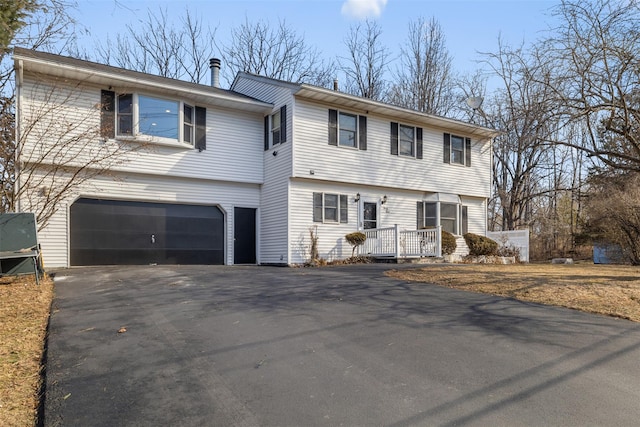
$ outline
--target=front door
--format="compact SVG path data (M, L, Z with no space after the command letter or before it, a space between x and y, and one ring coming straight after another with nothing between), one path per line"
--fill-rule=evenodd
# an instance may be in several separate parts
M365 202L363 204L363 229L373 229L377 228L377 203Z
M256 264L256 209L252 208L240 208L236 207L234 210L234 264Z

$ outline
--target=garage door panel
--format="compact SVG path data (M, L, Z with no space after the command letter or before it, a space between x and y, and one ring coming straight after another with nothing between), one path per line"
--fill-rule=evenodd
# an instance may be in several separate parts
M90 199L79 199L70 208L70 233L71 265L135 265L155 263L162 264L224 264L224 216L218 207Z

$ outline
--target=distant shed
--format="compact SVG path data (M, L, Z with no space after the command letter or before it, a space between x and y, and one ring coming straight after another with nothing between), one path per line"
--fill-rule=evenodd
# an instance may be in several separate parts
M621 264L625 263L625 259L623 251L619 245L604 243L598 243L594 244L593 251L593 260L594 264Z

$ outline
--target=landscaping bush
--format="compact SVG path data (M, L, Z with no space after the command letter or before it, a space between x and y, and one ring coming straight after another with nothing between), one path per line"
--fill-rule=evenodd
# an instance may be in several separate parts
M345 234L345 238L347 241L352 247L352 257L354 257L354 254L357 247L363 244L366 240L366 236L364 233L360 232L353 232L346 235Z
M467 233L463 236L466 243L469 248L469 254L473 256L483 256L496 255L498 248L498 243L495 241L487 237L471 233Z
M518 262L520 259L520 249L516 247L511 245L511 246L502 245L497 249L496 254L496 255L504 257L514 257Z
M442 253L446 255L450 255L454 253L457 247L456 239L453 234L446 231L442 230L441 234L442 244Z

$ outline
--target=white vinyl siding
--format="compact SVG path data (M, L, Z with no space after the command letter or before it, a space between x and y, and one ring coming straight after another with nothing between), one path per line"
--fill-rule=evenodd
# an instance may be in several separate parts
M293 136L295 151L293 171L295 177L355 183L366 185L405 189L489 197L491 186L490 145L488 141L480 142L472 139L472 166L467 168L454 168L442 162L442 143L444 129L423 128L423 158L419 159L403 156L390 156L389 151L389 119L368 115L368 139L366 151L350 150L338 150L327 144L328 132L326 107L312 104L306 101L297 100L295 107L295 124ZM420 122L406 124L420 126Z
M207 205L217 205L225 212L225 264L233 264L233 207L260 208L260 185L250 184L217 182L169 177L127 174L127 176L105 177L93 180L85 184L79 192L78 197L125 200ZM58 209L47 226L39 234L39 239L43 249L44 262L47 267L69 267L67 233L69 228L68 217L68 209L76 197L59 204Z
M119 157L118 164L111 166L112 171L131 172L180 177L251 183L263 183L263 161L262 140L263 136L262 115L258 113L250 113L211 106L207 106L207 149L201 152L191 149L184 149L148 143L138 153ZM83 133L90 139L84 145L84 150L69 154L78 155L79 165L92 146L102 148L117 145L113 142L103 142L99 136L100 114L99 108L101 92L100 87L68 87L70 94L66 94L67 87L56 85L54 93L57 98L56 103L64 102L55 115L53 120L41 120L32 132L28 141L34 147L48 143L59 143L60 127L70 125L75 133ZM22 94L24 101L22 121L35 118L42 109L43 100L51 98L51 87L34 84L32 80L25 79ZM42 150L36 149L32 152L36 155ZM32 103L27 102L28 98L36 100ZM81 143L74 146L82 148Z
M386 194L387 200L384 205L378 205L378 228L392 227L397 224L400 230L416 230L416 203L422 200L424 193L415 191L407 191L399 189L376 189L352 185L327 182L317 182L306 179L295 179L291 181L290 200L290 227L289 236L291 255L290 264L302 264L309 261L310 235L310 227L317 233L319 256L329 261L349 257L352 249L343 237L347 234L358 230L361 210L365 202L379 202ZM342 224L313 222L313 193L346 194L349 212L349 222ZM486 221L486 205L483 198L461 198L464 205L468 206L469 224L469 232L484 234L484 225ZM356 202L355 198L359 192L361 201Z
M289 85L274 84L265 79L253 77L237 79L234 85L233 90L273 104L274 108L270 115L280 110L281 105L287 105L287 115L286 119L287 139L285 144L270 144L269 149L264 151L264 121L262 119L263 133L261 137L262 145L260 153L264 171L264 182L261 193L260 228L261 242L259 264L288 264L291 255L289 245L290 237L288 232L290 217L289 184L292 173L292 165L294 154L294 144L288 141L296 141L291 137L295 125L293 117L295 113L295 106Z

